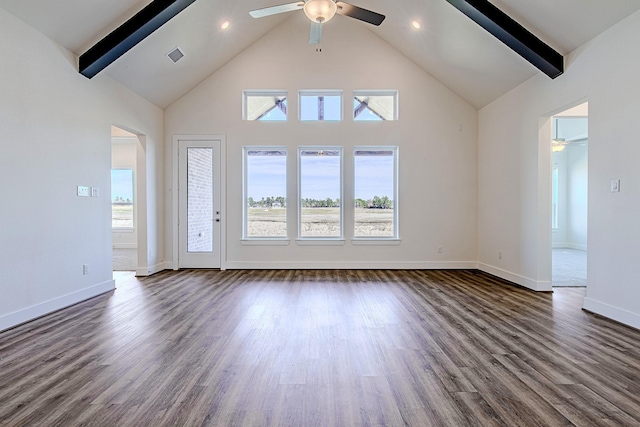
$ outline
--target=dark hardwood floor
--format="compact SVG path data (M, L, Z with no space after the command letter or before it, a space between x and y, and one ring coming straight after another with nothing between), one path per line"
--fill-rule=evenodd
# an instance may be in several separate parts
M554 293L533 293L476 271L196 271L166 272L141 280L125 275L117 290L0 334L0 426L396 426L640 426L640 332L581 310L584 288L555 289Z

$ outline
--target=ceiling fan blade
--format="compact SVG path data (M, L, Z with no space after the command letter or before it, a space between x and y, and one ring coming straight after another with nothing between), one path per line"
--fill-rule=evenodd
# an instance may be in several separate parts
M297 2L291 3L274 6L269 7L250 11L249 14L254 18L260 18L277 14L298 10L302 9L304 5L304 1L299 1Z
M369 10L365 9L346 3L339 1L336 2L337 6L338 6L337 13L369 23L373 25L379 26L384 20L385 16Z
M323 24L319 22L311 22L309 41L310 46L311 45L320 43L322 38Z

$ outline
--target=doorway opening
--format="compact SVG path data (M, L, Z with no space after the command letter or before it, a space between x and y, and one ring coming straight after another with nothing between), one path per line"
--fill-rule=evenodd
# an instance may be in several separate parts
M113 260L113 271L136 271L138 266L138 209L137 202L138 198L136 181L137 177L137 146L139 142L137 135L117 127L111 126L111 204Z
M551 170L552 196L551 206L552 244L552 287L587 287L587 218L588 168L588 102L579 105L554 115L551 119L552 134L551 149L552 166Z

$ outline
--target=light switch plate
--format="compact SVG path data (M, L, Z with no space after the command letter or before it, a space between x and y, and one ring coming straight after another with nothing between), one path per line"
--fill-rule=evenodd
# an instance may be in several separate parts
M620 192L620 179L614 179L616 180L611 180L611 192Z
M99 188L97 187L91 187L91 197L99 197Z
M88 197L89 195L89 187L85 186L77 186L77 196L84 197Z

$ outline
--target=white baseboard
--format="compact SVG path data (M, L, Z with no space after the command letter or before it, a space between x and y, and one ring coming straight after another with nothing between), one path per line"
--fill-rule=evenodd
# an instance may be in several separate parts
M167 263L162 262L155 265L147 267L138 267L136 271L136 276L139 277L150 276L166 269L165 264Z
M113 290L115 289L115 280L108 280L108 281L95 285L40 303L0 316L0 331L8 329L64 308Z
M640 330L640 314L631 312L587 297L585 297L583 301L583 309L594 313L632 327Z
M567 247L577 250L587 251L587 245L576 244L574 243L569 243Z
M371 261L326 261L322 262L314 261L286 262L236 261L226 261L225 265L225 269L476 269L478 264L474 261L467 261L417 262L392 261L381 262Z
M113 243L112 247L115 249L137 249L137 244L135 243Z
M478 263L477 268L482 271L495 276L509 281L524 287L537 291L543 291L545 292L552 291L552 286L551 281L538 281L504 270L497 267L482 263Z
M587 251L587 245L584 245L572 243L568 243L564 242L565 243L556 243L552 244L552 248L555 249L560 249L565 248L578 250Z

